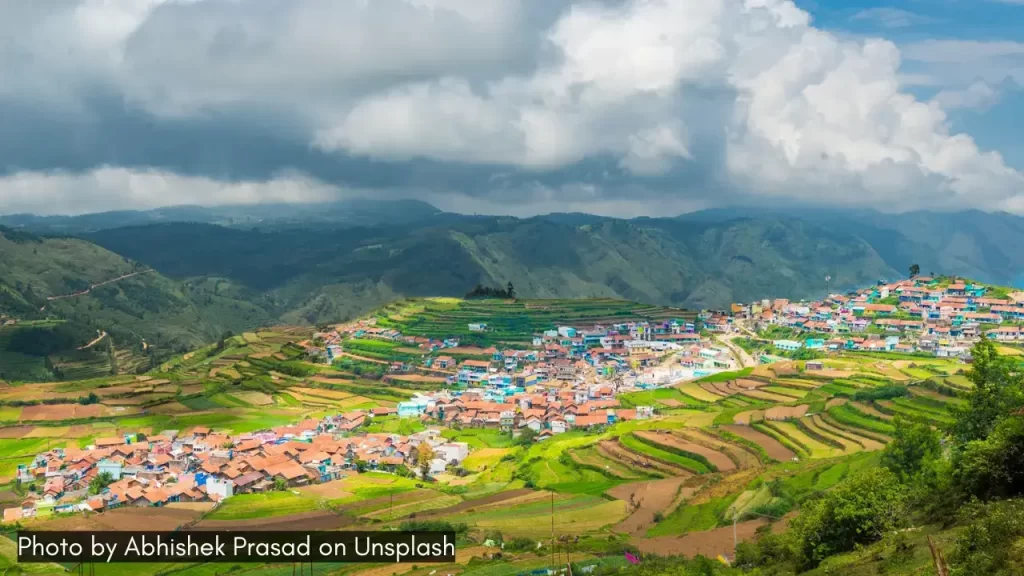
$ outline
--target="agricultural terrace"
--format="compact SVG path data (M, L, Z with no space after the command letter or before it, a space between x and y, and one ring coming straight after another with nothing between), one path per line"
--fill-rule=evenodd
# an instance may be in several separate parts
M503 344L510 346L529 346L533 335L560 325L577 326L589 326L597 324L613 324L634 321L657 321L675 319L695 320L696 312L681 309L647 305L619 300L599 298L576 300L465 300L450 298L428 298L401 301L385 306L375 314L377 326L395 329L405 335L435 338L459 338L485 346ZM470 323L484 323L488 328L483 332L474 332L469 329Z
M453 525L460 530L462 547L485 554L484 540L502 537L508 546L501 562L479 559L459 565L464 574L518 574L549 562L552 518L560 552L612 566L626 548L652 554L700 553L714 555L731 553L734 519L740 539L752 538L758 526L787 517L805 502L860 470L878 465L879 452L892 437L897 416L941 426L950 421L949 411L972 389L966 365L950 359L895 360L841 353L824 359L822 369L808 369L805 361L786 361L619 397L622 407L649 405L657 409L654 417L571 431L529 444L495 428L446 426L416 418L378 417L353 434L372 432L408 435L438 426L445 440L468 443L472 454L460 465L425 480L381 472L349 470L342 479L289 491L234 496L212 510L144 508L105 512L96 518L125 529L154 514L171 523L219 527L273 526L339 529ZM315 365L302 360L310 330L281 327L237 336L177 358L146 375L109 377L73 382L10 385L0 388L0 472L9 482L18 466L53 445L86 445L101 436L204 426L240 433L351 410L394 406L417 391L440 388L432 381L377 380L341 366ZM375 317L405 334L465 336L468 322L488 322L487 343L525 344L527 334L566 322L588 323L679 312L607 301L485 302L431 299L391 304ZM15 503L27 492L12 482L0 496ZM267 567L237 566L226 573L255 574ZM138 573L154 573L167 568L146 565ZM0 556L12 563L11 550L0 546ZM359 573L362 569L338 567L335 573ZM182 574L200 573L198 567L183 567Z

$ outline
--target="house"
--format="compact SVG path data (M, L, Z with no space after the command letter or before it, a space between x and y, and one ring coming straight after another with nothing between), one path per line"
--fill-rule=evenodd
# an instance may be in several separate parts
M230 480L221 480L211 476L206 479L205 485L207 494L218 499L224 499L233 496L234 482Z
M122 464L119 462L115 462L110 460L104 459L97 464L97 468L98 474L109 474L115 481L120 479L122 474Z
M439 356L433 360L432 366L439 369L450 369L455 367L456 361L452 357L448 356Z
M449 463L453 462L457 464L465 460L469 453L469 447L467 443L459 442L453 442L437 446L434 450L437 457L442 459Z
M802 343L797 341L789 340L775 340L772 345L779 350L788 351L796 351L802 347Z
M487 328L487 324L483 323L468 323L468 329L472 332L484 332Z

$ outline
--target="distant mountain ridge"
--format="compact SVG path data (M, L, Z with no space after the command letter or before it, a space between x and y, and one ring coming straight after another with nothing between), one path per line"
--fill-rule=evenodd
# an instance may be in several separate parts
M114 211L73 216L43 216L24 214L0 216L0 225L42 234L80 234L113 228L175 222L203 223L234 227L281 227L312 224L342 226L376 225L388 223L404 224L438 215L442 212L428 203L415 200L399 200L387 201L363 198L355 198L341 201L307 204L290 204L280 203L208 207L198 206L175 206L142 211Z
M965 212L889 214L812 209L731 209L706 211L669 218L620 219L572 213L523 218L448 214L426 204L368 200L353 204L291 206L255 224L250 219L273 213L277 207L182 208L57 218L13 217L25 226L0 232L0 313L27 318L56 314L94 329L109 330L116 339L143 339L175 350L214 338L222 331L276 323L317 323L347 319L402 296L461 296L477 284L500 287L512 281L519 296L531 298L608 297L689 308L726 308L729 303L770 297L807 298L905 276L910 265L919 263L922 272L963 275L989 283L1020 286L1024 275L1024 218L1004 213ZM138 268L151 266L156 272L106 286L93 294L63 301L40 313L40 296L66 293ZM33 236L32 226L58 231L62 238ZM232 225L206 221L231 217Z

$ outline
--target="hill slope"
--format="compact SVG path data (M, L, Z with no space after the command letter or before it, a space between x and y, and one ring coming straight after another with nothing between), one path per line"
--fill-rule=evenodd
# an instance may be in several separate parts
M522 297L561 298L600 296L687 307L722 307L733 301L779 295L798 297L818 295L825 289L824 276L833 275L833 286L854 286L898 275L867 243L855 236L833 232L798 220L738 221L709 224L690 224L667 220L648 223L603 219L577 227L540 218L458 218L443 227L260 231L227 229L210 225L174 224L106 230L87 236L97 243L177 278L193 278L216 274L253 289L268 291L281 306L314 323L337 308L337 298L365 302L364 310L397 294L414 296L461 295L477 283L503 285L511 280Z
M84 240L72 238L44 238L0 228L0 314L19 320L18 325L7 327L1 350L41 358L50 358L52 364L60 363L54 355L88 356L110 354L110 345L143 354L142 340L147 341L147 352L157 357L185 350L215 339L226 330L239 330L271 320L271 316L261 305L262 298L254 293L218 289L216 284L182 285L146 267ZM104 332L110 341L87 351L78 351Z

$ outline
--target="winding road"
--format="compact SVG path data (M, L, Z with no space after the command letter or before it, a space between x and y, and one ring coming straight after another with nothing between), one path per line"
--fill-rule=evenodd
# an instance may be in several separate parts
M48 296L47 301L53 301L75 297L89 294L93 289L115 282L129 278L138 275L154 271L151 269L135 272L92 285L86 290L70 294L55 296Z

